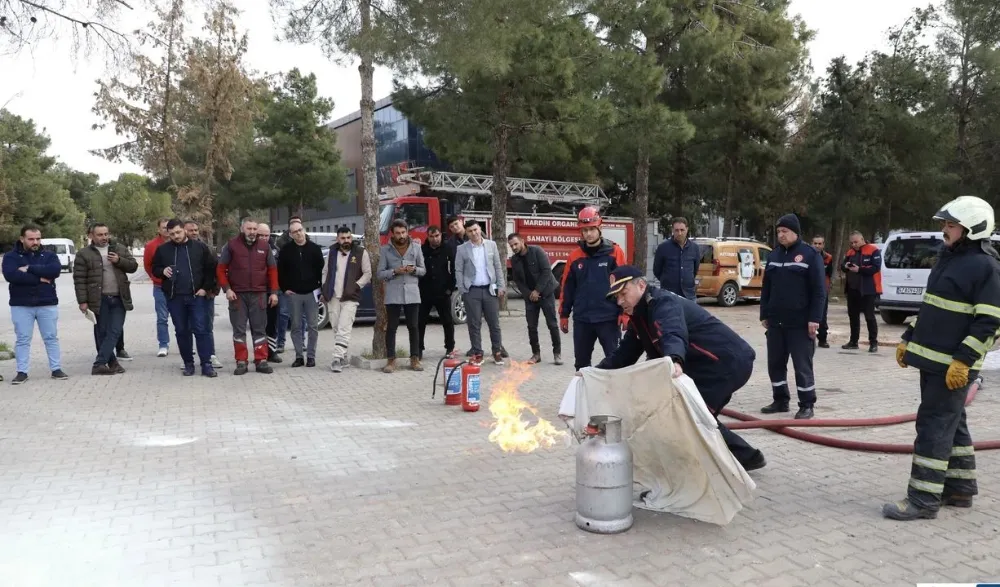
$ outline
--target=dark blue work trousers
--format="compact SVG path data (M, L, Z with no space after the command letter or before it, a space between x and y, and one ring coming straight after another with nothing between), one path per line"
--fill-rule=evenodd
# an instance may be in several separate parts
M790 401L790 395L787 378L788 358L792 360L798 397L799 408L812 408L816 401L816 390L813 366L813 359L815 352L815 342L809 335L807 327L790 327L770 326L766 332L768 369L774 402L787 406Z
M688 365L685 371L695 383L707 407L717 417L719 413L730 401L733 394L747 383L753 371L754 356L723 365L717 363L710 365ZM718 422L719 429L730 451L739 462L744 465L756 458L758 451L738 435L727 428L723 423Z
M610 321L591 323L574 320L573 329L573 335L575 362L575 368L579 370L592 365L592 359L595 343L599 341L606 357L612 355L617 348L621 337L621 331L616 318Z

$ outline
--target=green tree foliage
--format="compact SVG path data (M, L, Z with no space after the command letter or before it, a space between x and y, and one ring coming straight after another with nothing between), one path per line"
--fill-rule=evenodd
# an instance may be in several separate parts
M127 246L135 246L155 236L158 217L171 216L171 198L169 193L154 191L146 177L128 173L122 173L117 180L100 185L92 197L91 206L94 221L106 224L116 239Z
M256 126L256 139L229 186L230 195L242 208L287 208L300 213L305 208L320 208L328 198L347 199L346 171L341 164L336 135L323 125L333 111L333 101L318 96L315 74L304 75L297 69L291 69L269 92Z
M88 173L74 170L61 163L56 163L53 167L53 172L60 177L64 188L68 190L71 198L80 210L84 213L88 220L91 218L90 211L91 199L100 182L99 175L92 173Z
M545 178L546 170L562 169L561 179L594 179L596 168L588 156L602 127L609 124L612 110L605 95L610 59L581 15L569 15L569 4L556 0L539 3L492 3L479 0L439 3L415 2L410 5L409 21L415 22L420 38L427 39L412 56L415 70L432 81L425 87L398 88L393 103L425 131L425 141L438 155L458 166L483 168L487 163L493 177L492 210L492 237L502 251L506 251L506 214L509 206L506 179L514 173ZM461 36L476 40L477 50L471 52Z
M51 141L45 134L37 129L33 121L24 119L5 110L0 110L0 238L7 242L16 239L21 225L31 223L40 226L44 237L60 237L79 240L84 232L84 215L77 207L65 186L61 167L57 169L55 159L45 154Z

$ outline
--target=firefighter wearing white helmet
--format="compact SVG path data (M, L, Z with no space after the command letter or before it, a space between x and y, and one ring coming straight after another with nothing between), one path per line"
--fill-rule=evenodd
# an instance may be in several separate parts
M946 204L933 218L942 222L944 244L929 277L918 316L904 333L895 353L900 367L914 367L920 371L921 401L917 415L913 460L906 499L883 506L883 515L896 520L933 519L941 506L970 507L977 488L973 442L966 421L965 403L970 383L976 379L986 353L992 346L1000 325L1000 265L989 239L994 229L994 210L988 203L978 197L962 196Z

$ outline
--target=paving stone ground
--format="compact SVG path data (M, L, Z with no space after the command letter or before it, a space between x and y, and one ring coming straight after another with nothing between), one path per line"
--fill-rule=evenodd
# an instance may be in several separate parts
M219 353L227 362L219 379L182 378L177 353L157 359L150 286L135 285L136 309L127 319L128 350L137 356L123 376L91 377L93 342L89 325L76 309L68 275L59 280L62 299L61 338L67 381L49 381L43 349L36 336L29 383L12 388L13 362L0 363L6 381L0 389L0 587L243 586L305 587L335 585L553 586L742 585L913 585L919 582L981 582L1000 578L1000 510L994 489L1000 484L1000 459L996 452L978 454L981 494L973 510L944 510L937 520L905 524L881 519L880 504L904 495L910 457L845 451L809 444L764 431L747 431L746 437L765 452L770 465L754 474L759 498L724 528L672 516L637 510L634 528L622 535L604 536L585 533L574 527L574 446L562 446L525 455L506 455L487 441L489 412L466 413L430 398L432 373L403 371L390 375L353 369L335 375L325 368L333 342L330 330L321 333L321 368L292 370L285 361L273 375L232 376L230 329L223 311L215 322ZM889 346L876 355L838 350L847 324L842 305L830 309L836 349L817 350L818 417L867 417L914 412L918 402L916 372L897 368ZM757 372L729 407L753 414L771 400L757 306L707 307L753 343L758 352ZM573 367L542 364L521 393L552 421ZM1000 438L1000 377L986 373L986 387L969 410L970 426L976 439ZM912 443L913 424L878 429L826 431L842 437ZM506 347L516 359L529 355L523 317L503 320ZM428 368L443 353L440 328L429 328ZM14 340L7 309L0 310L0 340ZM355 329L354 349L370 346L371 328ZM484 389L503 375L502 367L484 366ZM565 336L565 356L572 358L572 340ZM882 326L889 341L900 329ZM459 329L460 346L467 347L467 333Z

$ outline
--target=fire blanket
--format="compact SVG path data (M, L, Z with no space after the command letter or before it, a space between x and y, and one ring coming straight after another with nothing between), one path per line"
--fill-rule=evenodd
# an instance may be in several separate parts
M581 369L582 377L574 377L567 390L559 410L560 415L568 419L578 437L592 415L612 415L622 418L622 431L633 453L635 483L648 492L635 502L637 508L670 513L718 525L727 525L744 506L751 503L756 485L728 449L715 420L702 399L692 379L684 375L672 380L672 361L667 357L615 370Z

